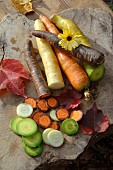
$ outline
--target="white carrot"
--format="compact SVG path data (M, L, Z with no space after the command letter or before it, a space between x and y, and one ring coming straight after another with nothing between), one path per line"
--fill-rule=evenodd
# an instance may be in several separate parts
M60 89L64 87L64 83L60 68L55 54L50 44L44 39L40 38L36 38L36 40L39 52L40 55L42 60L45 72L47 80L48 86L51 89ZM46 30L42 22L38 19L36 21L35 19L34 29L37 30L41 30L46 31Z

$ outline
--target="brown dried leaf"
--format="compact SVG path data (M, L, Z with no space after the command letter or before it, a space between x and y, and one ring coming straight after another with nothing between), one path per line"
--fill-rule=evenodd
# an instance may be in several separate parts
M32 0L12 0L12 2L14 6L20 13L24 14L28 13L32 11L34 11L32 7Z

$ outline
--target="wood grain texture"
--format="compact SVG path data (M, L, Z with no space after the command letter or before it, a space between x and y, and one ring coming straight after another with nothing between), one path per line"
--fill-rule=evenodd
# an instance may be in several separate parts
M104 0L93 0L95 1L91 0L54 0L56 1L48 0L42 0L39 4L37 0L33 0L33 8L35 9L35 13L27 14L27 16L31 19L36 19L38 17L38 13L40 13L40 12L45 14L49 17L54 13L58 13L66 9L71 8L80 8L84 7L87 8L91 7L96 8L100 8L107 11L113 15L112 11L111 11L103 1ZM14 7L11 1L12 0L0 0L0 21L6 14L17 11Z

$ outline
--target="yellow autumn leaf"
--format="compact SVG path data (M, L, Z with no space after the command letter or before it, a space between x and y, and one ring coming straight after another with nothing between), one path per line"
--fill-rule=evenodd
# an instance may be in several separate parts
M32 0L12 0L12 2L14 6L20 13L24 14L28 13L32 11L34 11L32 5Z

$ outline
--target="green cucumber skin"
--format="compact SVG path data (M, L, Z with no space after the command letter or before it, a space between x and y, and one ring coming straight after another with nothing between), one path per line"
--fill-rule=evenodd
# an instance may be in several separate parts
M90 76L90 81L98 81L102 79L105 73L105 67L103 65L99 65L101 66L98 66L98 68L94 70ZM98 71L100 68L101 72L99 73ZM97 71L97 69L98 69L98 70Z
M9 125L11 130L16 134L19 135L19 134L16 128L18 123L20 123L18 122L24 119L18 116L16 116L14 117L10 120L10 125Z
M77 122L73 119L69 118L66 119L62 122L61 127L64 133L68 135L72 135L76 134L79 128L79 126ZM69 127L70 123L71 124L75 125L72 127L72 130L69 130L66 128ZM67 126L68 127L66 127L66 126ZM73 129L73 127L74 127L74 128Z
M42 141L42 136L41 132L37 131L36 133L32 135L27 137L23 136L22 135L22 140L24 143L26 145L30 147L36 147L41 145Z
M84 67L87 74L91 82L92 81L98 81L102 79L105 73L105 67L106 66L102 65L96 67L89 65L91 64L84 63Z
M43 147L41 145L37 147L32 148L27 146L28 145L24 145L24 148L25 154L26 152L29 156L33 157L37 156L41 154L43 150Z
M38 127L35 121L29 118L24 118L23 120L19 121L19 123L17 125L17 131L19 135L25 136L29 136L35 134L38 129ZM25 123L27 127L26 126L23 130L22 128L24 125L25 127ZM31 127L32 125L32 131L30 131L31 129L30 125ZM27 128L29 129L26 129Z

